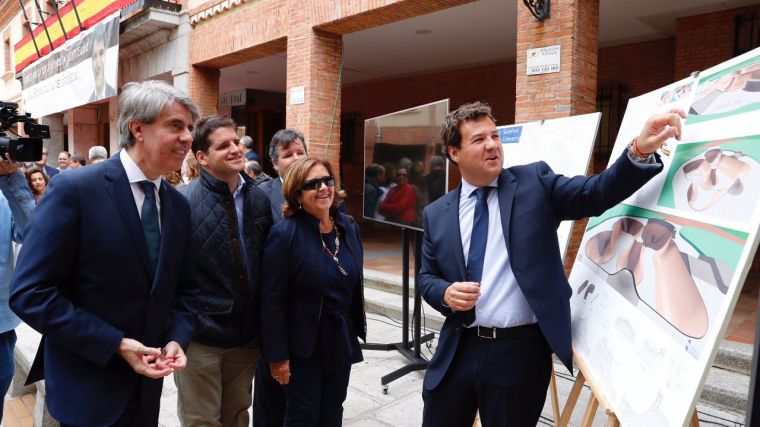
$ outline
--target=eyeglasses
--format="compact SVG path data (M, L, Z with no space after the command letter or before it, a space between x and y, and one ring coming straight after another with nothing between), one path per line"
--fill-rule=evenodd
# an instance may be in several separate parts
M334 178L330 176L325 176L327 177L313 179L305 181L301 187L301 190L311 191L320 189L323 184L329 187L335 187L335 182Z
M397 173L396 176L401 176L405 177L408 175L404 173Z

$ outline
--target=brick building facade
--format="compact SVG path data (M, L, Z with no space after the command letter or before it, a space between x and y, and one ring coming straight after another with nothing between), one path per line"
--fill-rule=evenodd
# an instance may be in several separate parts
M608 138L613 141L628 99L655 89L735 56L738 17L757 10L744 8L675 17L674 34L654 39L599 47L599 0L560 0L552 2L552 17L540 22L517 0L516 56L486 64L462 64L451 68L384 78L352 84L340 83L345 35L467 4L472 0L391 1L331 1L217 0L190 5L190 93L201 105L204 113L217 112L220 69L275 54L287 56L284 121L288 127L296 127L305 133L312 152L329 159L341 173L342 182L349 196L347 207L356 216L361 217L363 178L363 121L368 118L447 98L452 108L475 99L490 102L500 125L600 111L599 100L603 98L614 107L603 112L608 115ZM562 45L562 72L528 77L525 71L525 49L555 44ZM304 102L292 103L291 90L303 88ZM595 169L605 166L608 153L601 152L594 160ZM577 247L584 226L580 224L575 227L573 245ZM350 128L341 131L341 116L351 116ZM572 247L567 258L573 260L575 252ZM756 260L754 271L760 271L760 264ZM265 140L258 147L265 148Z

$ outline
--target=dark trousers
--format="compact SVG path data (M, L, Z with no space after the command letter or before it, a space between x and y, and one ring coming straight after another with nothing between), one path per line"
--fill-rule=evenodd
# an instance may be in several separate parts
M284 426L289 427L312 426L329 427L342 425L343 403L346 398L351 366L347 364L346 368L325 369L320 357L305 358L290 358L291 379L286 387L287 401Z
M252 417L254 426L259 427L282 427L285 414L286 396L284 387L274 380L269 369L269 363L262 359L258 365L254 378L254 391Z
M445 426L449 427L472 426L478 409L483 427L532 427L536 425L543 408L551 373L551 350L537 326L534 335L495 340L477 337L473 330L463 331L453 360L440 384L433 390L423 389L424 410L423 415L423 427Z
M4 397L8 390L13 379L15 366L14 363L14 348L16 340L16 335L14 329L0 334L0 396ZM0 405L0 423L3 418L3 405Z
M117 420L109 427L117 427L158 426L158 413L147 414L143 407L141 397L140 388L138 385L133 393L125 409ZM77 427L75 425L60 423L61 427Z

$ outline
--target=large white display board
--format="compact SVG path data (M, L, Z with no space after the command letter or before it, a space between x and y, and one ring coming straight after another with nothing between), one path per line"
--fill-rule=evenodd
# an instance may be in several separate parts
M611 158L615 158L640 130L649 115L678 107L688 112L681 141L668 141L671 157L663 157L664 170L628 200L589 222L569 280L573 291L571 300L574 354L585 363L584 373L615 412L623 426L684 425L690 417L754 256L760 217L760 48L679 82L630 100Z
M585 175L587 171L597 132L601 113L594 113L583 115L498 127L503 146L505 168L517 165L526 164L543 160L551 167L554 172L568 176ZM557 231L561 254L563 260L572 230L572 221L562 221Z

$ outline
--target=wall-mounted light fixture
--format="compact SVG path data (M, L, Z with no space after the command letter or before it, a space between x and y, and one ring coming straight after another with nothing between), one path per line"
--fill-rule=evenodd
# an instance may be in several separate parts
M526 6L536 19L540 20L544 20L550 17L550 0L522 0Z

